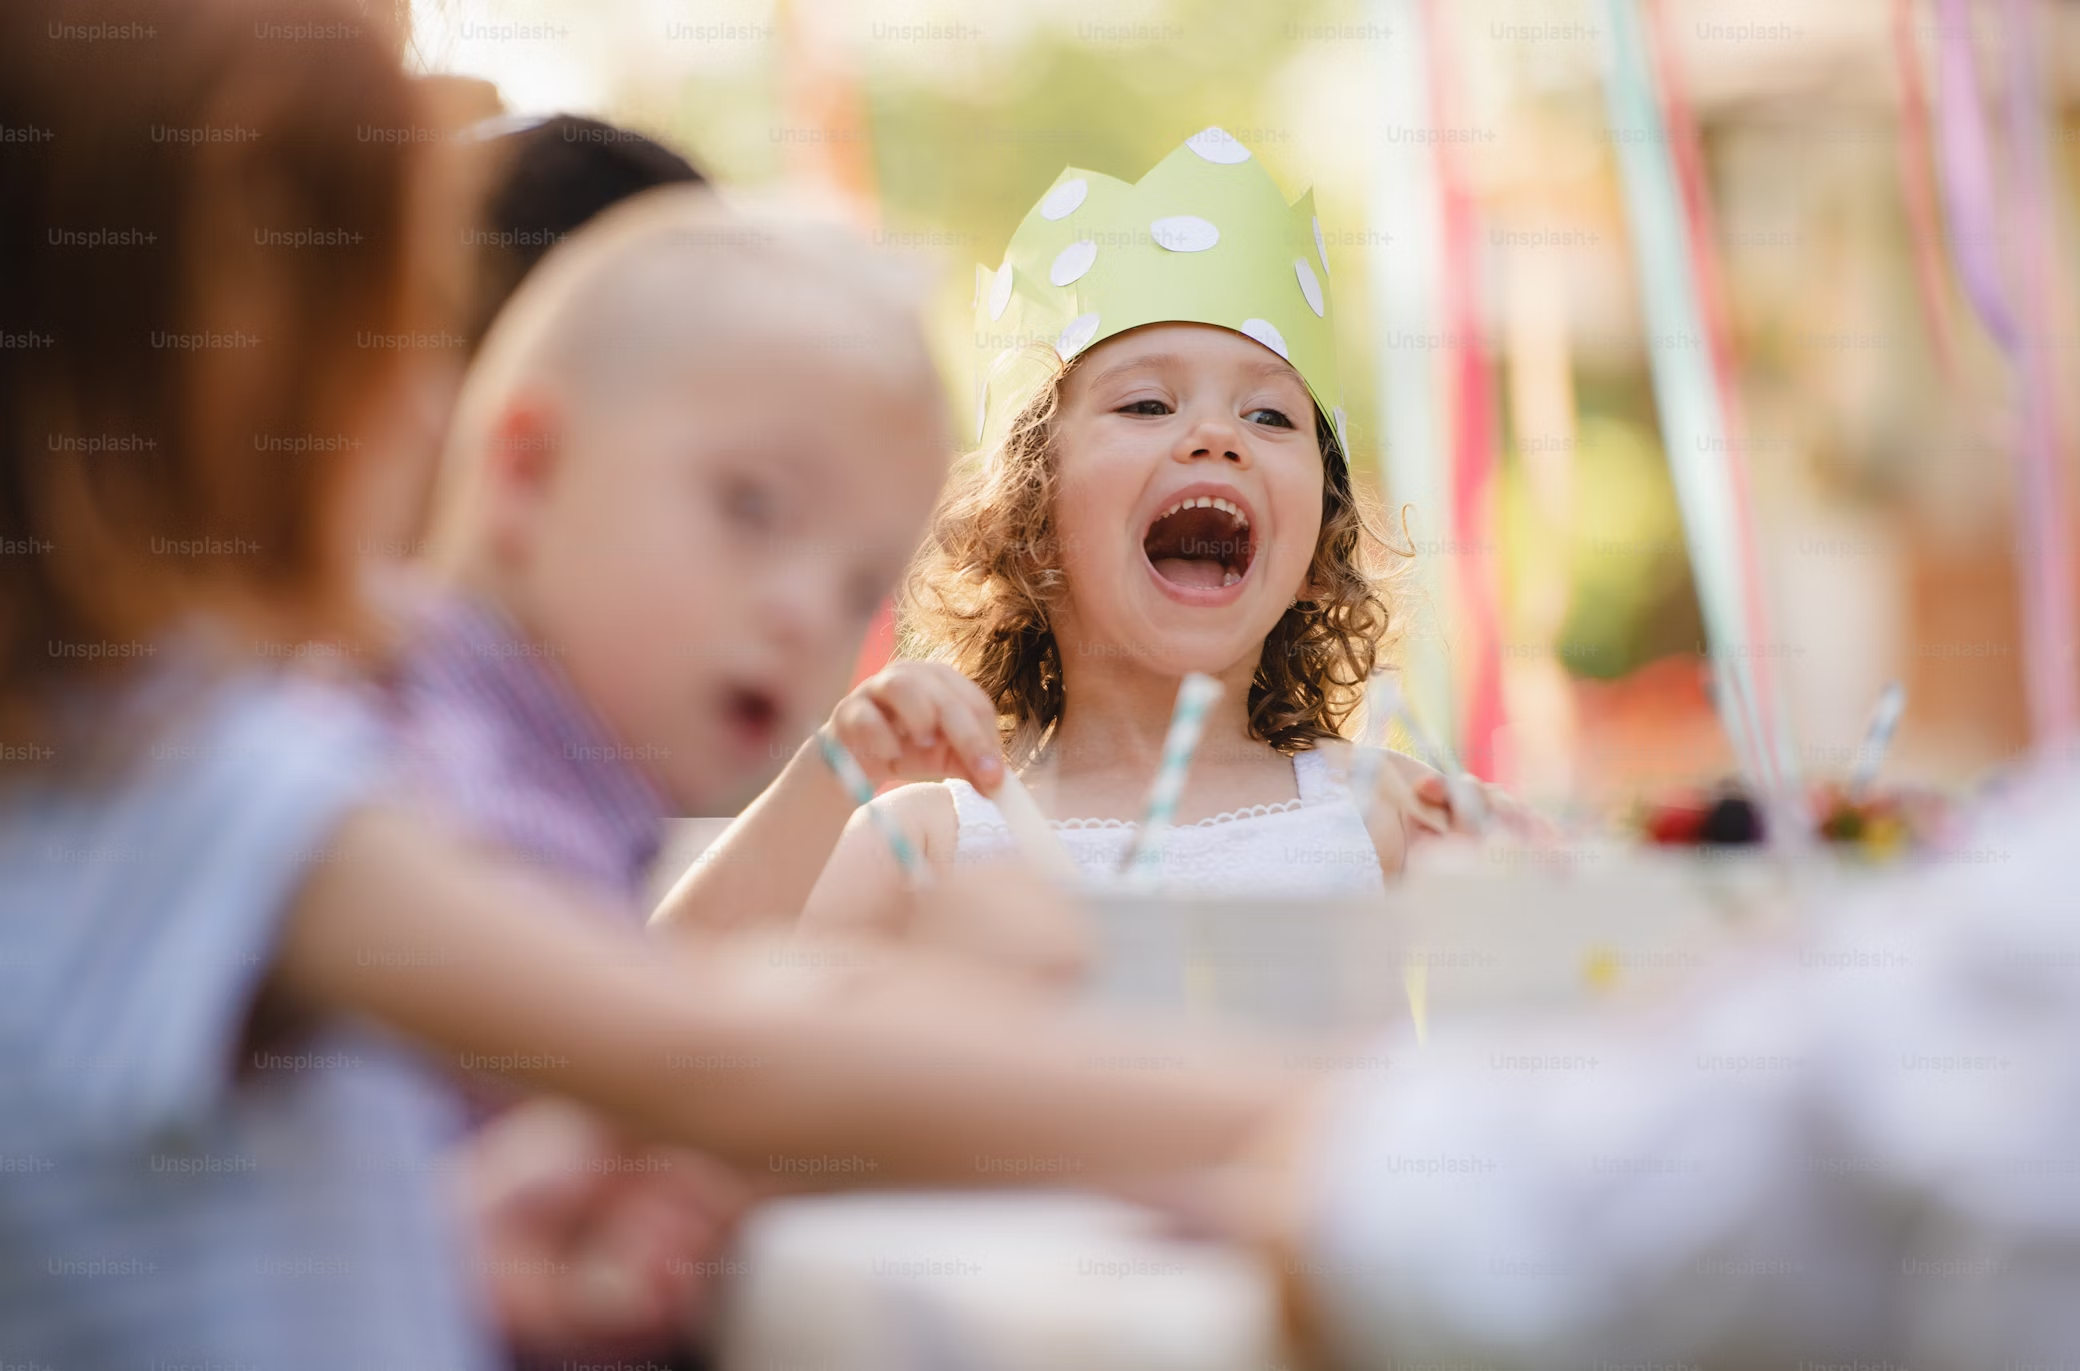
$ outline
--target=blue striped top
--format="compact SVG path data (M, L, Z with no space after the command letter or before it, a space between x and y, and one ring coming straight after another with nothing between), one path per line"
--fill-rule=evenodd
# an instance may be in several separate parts
M115 778L93 786L48 765L0 773L0 1366L157 1369L462 1368L491 1365L489 1346L448 1207L440 1143L453 1131L452 1105L407 1054L369 1029L334 1023L260 1049L245 1044L245 1023L291 900L346 810L368 799L386 770L380 723L340 689L255 673L210 691L151 738Z

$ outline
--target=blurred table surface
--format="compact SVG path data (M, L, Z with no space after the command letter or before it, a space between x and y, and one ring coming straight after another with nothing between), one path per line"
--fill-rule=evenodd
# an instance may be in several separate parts
M766 1206L747 1225L738 1256L742 1272L724 1318L718 1360L723 1371L1066 1371L1263 1371L1282 1362L1275 1277L1266 1263L1248 1250L1178 1237L1153 1210L1070 1191L866 1194L793 1199Z

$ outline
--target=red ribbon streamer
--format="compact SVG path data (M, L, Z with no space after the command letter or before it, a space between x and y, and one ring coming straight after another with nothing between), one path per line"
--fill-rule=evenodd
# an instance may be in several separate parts
M1499 579L1495 570L1494 523L1496 460L1495 387L1478 316L1478 226L1475 206L1450 140L1441 136L1436 144L1441 206L1444 270L1444 308L1452 398L1451 524L1458 581L1459 640L1464 648L1461 682L1461 765L1484 779L1496 779L1496 736L1503 722L1500 664ZM1424 0L1424 27L1429 40L1432 123L1437 130L1456 128L1459 112L1452 84L1454 65L1438 0Z

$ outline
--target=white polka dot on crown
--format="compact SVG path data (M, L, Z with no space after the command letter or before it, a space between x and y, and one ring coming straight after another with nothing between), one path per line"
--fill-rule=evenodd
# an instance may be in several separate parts
M1287 345L1280 331L1268 321L1260 318L1252 318L1244 321L1239 328L1240 332L1269 348L1283 358L1288 358Z
M1186 146L1207 162L1226 165L1238 164L1250 160L1251 152L1231 135L1217 126L1211 126L1186 139Z
M1311 221L1313 236L1324 277L1331 275L1326 258L1325 240L1318 217L1311 216Z
M1303 258L1296 258L1294 264L1301 292L1309 306L1317 317L1326 317L1323 294L1319 283L1312 270Z
M1218 243L1220 236L1217 227L1208 220L1196 216L1182 215L1156 219L1150 226L1151 236L1158 245L1172 252L1196 252L1208 250Z
M1065 286L1073 283L1086 274L1094 263L1097 253L1097 244L1090 240L1079 240L1068 245L1056 257L1050 269L1050 282L1056 286Z
M1058 221L1073 212L1083 204L1088 194L1088 184L1085 178L1077 177L1061 183L1048 192L1038 206L1041 218L1051 221Z
M1009 305L1014 281L1014 269L1007 260L1000 268L993 280L988 301L989 318L993 321L999 320Z
M1069 361L1088 345L1098 331L1100 316L1096 313L1086 313L1073 320L1061 331L1056 344L1057 353L1065 363Z

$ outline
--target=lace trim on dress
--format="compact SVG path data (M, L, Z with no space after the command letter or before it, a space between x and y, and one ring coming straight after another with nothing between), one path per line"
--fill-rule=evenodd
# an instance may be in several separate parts
M1306 799L1297 798L1291 800L1265 804L1259 804L1225 812L1186 824L1174 824L1169 827L1184 829L1207 828L1238 820L1259 817L1302 809L1309 803ZM1049 821L1052 827L1067 829L1139 829L1138 821L1114 819L1095 819L1071 818Z
M1340 796L1324 755L1314 748L1293 757L1298 796L1290 800L1242 807L1189 823L1169 826L1178 829L1205 829L1237 821L1296 811L1315 805L1334 802ZM994 834L1007 834L1011 831L996 813L994 802L966 782L952 777L946 783L954 795L961 829ZM1052 829L1071 831L1139 830L1139 821L1105 818L1066 818L1047 821ZM976 807L983 808L991 817L971 815Z
M1235 821L1300 810L1309 806L1309 800L1297 798L1287 801L1254 805L1226 812L1187 824L1175 824L1169 826L1178 829L1204 829ZM1078 831L1138 830L1139 822L1119 819L1071 818L1047 821L1052 829ZM1009 827L1000 820L978 819L962 822L964 827L976 832L995 833L1009 833Z

